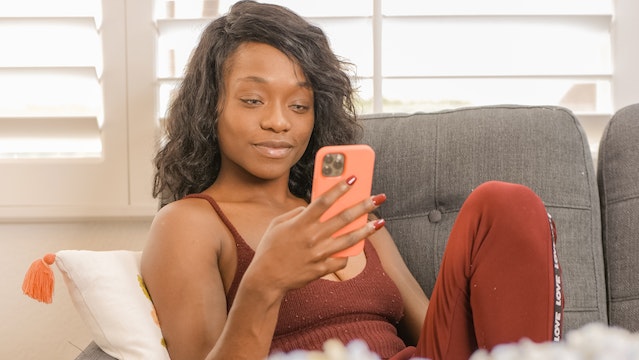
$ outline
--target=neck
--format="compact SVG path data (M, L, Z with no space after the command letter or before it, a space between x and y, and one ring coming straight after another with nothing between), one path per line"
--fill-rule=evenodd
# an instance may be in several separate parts
M272 180L265 180L252 177L246 178L219 176L213 185L206 190L218 200L222 202L255 202L272 204L285 203L293 199L300 200L290 192L288 185L288 175Z

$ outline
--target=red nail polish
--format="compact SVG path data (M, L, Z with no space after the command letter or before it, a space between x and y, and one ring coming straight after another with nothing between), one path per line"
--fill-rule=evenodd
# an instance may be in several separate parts
M377 230L381 229L385 224L385 220L383 219L377 219L373 224L374 229Z
M379 194L373 197L372 196L372 201L375 206L378 206L386 201L386 195L382 193L383 194Z
M357 177L353 175L346 179L346 183L349 185L352 185L357 179Z

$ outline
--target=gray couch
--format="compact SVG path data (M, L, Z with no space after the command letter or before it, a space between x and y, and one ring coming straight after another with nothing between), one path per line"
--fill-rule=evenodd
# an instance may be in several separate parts
M377 151L374 192L385 192L389 199L380 210L408 265L427 293L431 292L450 229L462 203L472 189L481 183L493 179L525 184L538 193L555 219L558 231L558 251L564 275L565 307L565 330L569 331L591 322L600 322L639 331L639 261L635 260L639 251L639 104L622 109L612 118L601 141L596 174L589 146L584 131L573 114L565 108L546 106L519 106L511 105L464 108L434 113L400 114L378 114L364 117L365 141ZM112 359L91 343L77 359Z

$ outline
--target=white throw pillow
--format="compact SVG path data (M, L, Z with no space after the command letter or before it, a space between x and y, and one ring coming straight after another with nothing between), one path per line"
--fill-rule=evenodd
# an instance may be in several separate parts
M155 311L141 277L139 268L141 252L124 250L110 251L63 250L56 253L55 263L62 273L72 300L81 317L90 329L94 341L103 351L118 359L169 359Z

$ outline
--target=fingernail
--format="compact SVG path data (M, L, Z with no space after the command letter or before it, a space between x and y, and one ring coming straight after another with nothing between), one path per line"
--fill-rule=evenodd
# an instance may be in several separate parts
M386 201L386 195L382 193L372 197L372 201L375 206L378 206Z
M374 229L377 230L381 229L385 224L385 220L383 219L377 219L373 224Z
M352 185L357 179L357 177L353 175L346 179L346 183L349 185Z

